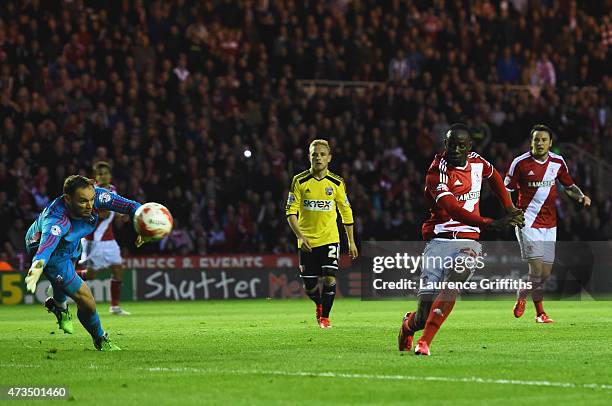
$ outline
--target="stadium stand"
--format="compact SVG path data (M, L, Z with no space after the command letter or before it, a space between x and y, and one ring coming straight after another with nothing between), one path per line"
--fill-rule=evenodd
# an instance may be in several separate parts
M567 157L571 173L593 200L594 210L579 211L565 199L560 199L559 239L601 240L612 237L612 200L607 182L612 174L604 162L612 160L610 46L612 15L602 2L453 0L415 1L187 1L7 1L0 3L0 222L6 231L0 237L0 260L16 266L27 226L42 207L60 193L63 177L75 173L90 175L92 162L105 159L113 163L114 183L123 195L142 201L160 201L171 209L177 222L173 235L148 253L293 252L295 243L282 213L291 176L307 167L306 145L314 138L327 138L333 146L333 170L345 178L356 218L358 239L420 239L420 222L426 214L422 195L424 175L447 124L461 119L473 128L479 150L503 172L517 152L527 149L528 128L541 121L556 129L555 143ZM117 233L126 251L134 250L132 228L124 224ZM488 198L483 212L497 210Z

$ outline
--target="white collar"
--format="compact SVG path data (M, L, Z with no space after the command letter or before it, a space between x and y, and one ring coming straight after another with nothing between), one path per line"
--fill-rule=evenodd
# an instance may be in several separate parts
M546 159L542 161L535 158L530 151L530 155L533 160L540 164L544 164L548 161L550 157L550 153L549 152Z

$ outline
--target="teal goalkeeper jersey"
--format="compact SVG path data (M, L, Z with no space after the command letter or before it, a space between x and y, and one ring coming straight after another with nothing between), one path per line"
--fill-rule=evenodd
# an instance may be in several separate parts
M93 211L89 218L77 219L69 217L63 198L59 197L52 201L40 214L28 230L25 237L26 249L29 255L34 255L33 262L42 258L45 262L45 266L50 263L64 261L68 259L75 260L79 258L81 249L80 244L81 238L93 232L99 223L99 210L108 210L129 215L132 219L136 210L140 207L140 203L122 197L103 188L95 187L95 194Z

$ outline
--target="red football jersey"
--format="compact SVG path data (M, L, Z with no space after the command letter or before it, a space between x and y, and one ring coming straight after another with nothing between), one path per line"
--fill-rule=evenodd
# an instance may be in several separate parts
M505 178L506 189L511 192L518 190L518 202L517 207L525 211L525 226L533 228L551 228L556 227L556 214L555 201L557 196L556 179L565 187L573 186L574 182L569 173L566 163L562 156L551 152L545 161L538 161L528 151L514 159Z
M480 215L479 206L482 182L484 178L490 178L494 172L494 168L490 163L475 152L470 152L465 167L448 166L444 155L437 154L427 173L426 178L425 196L430 204L430 218L423 223L422 230L423 240L430 240L437 237L450 238L479 239L480 235L480 227L470 226L452 219L446 211L437 204L438 200L445 195L453 195L462 208L477 215Z
M85 239L90 240L103 241L114 240L113 225L113 221L115 213L104 210L100 210L101 214L103 212L109 213L109 215L106 219L100 220L94 232L86 236ZM115 194L117 190L114 185L110 185L107 189Z

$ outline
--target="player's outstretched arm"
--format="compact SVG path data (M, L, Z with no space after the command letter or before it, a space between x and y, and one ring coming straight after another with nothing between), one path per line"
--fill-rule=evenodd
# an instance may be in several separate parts
M129 215L132 221L136 211L141 205L140 203L123 197L106 189L100 188L96 188L96 196L94 204L96 208L103 209L123 214Z
M568 196L577 201L577 202L585 207L589 207L591 205L591 201L590 197L586 196L577 185L573 184L565 189L565 192Z
M32 260L32 262L25 279L27 290L32 293L35 293L37 283L43 273L44 267L49 261L51 256L59 244L62 238L68 231L70 226L67 217L63 217L59 219L55 218L46 219L42 227L42 232L37 251Z
M140 203L123 197L106 189L100 188L96 188L95 207L115 212L120 214L129 215L130 221L133 222L136 211L141 205ZM135 243L136 247L139 247L146 243L154 240L153 238L149 238L139 235L138 235Z

